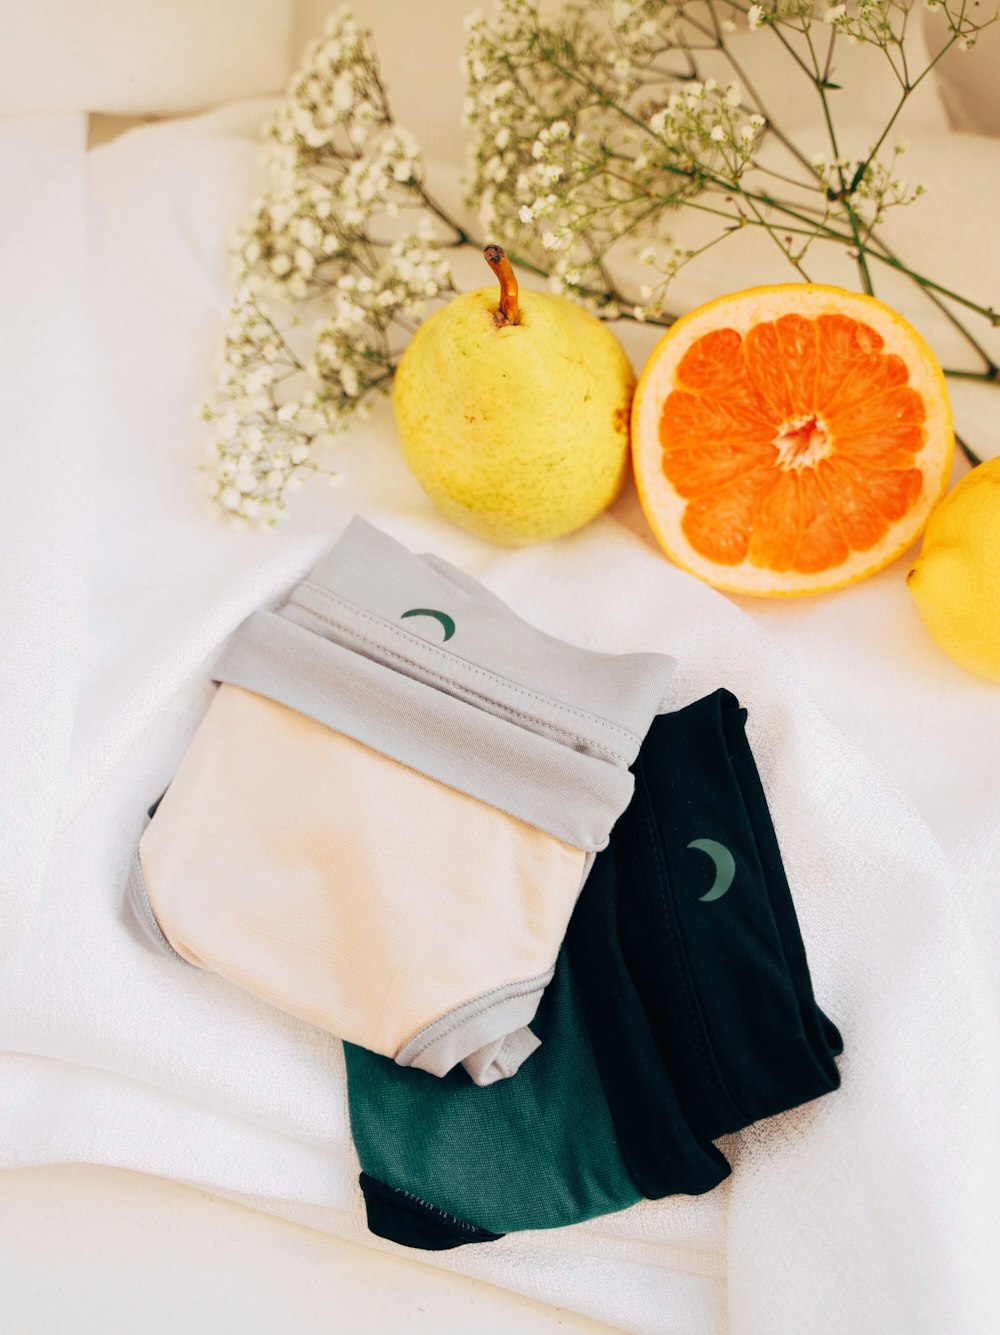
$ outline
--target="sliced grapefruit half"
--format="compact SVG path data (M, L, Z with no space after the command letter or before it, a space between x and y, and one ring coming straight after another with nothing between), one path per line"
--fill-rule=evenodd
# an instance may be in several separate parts
M829 286L793 284L750 289L712 301L676 321L654 350L637 385L632 412L633 464L643 510L662 548L675 563L722 590L764 596L789 596L831 590L864 578L887 565L915 541L946 487L954 445L950 407L943 373L923 339L902 317L878 300Z

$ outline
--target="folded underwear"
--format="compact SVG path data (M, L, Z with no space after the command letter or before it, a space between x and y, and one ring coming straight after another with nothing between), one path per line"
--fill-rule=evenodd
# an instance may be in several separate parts
M532 627L475 580L432 556L419 557L359 518L278 610L255 612L234 635L214 673L220 686L171 784L152 812L131 868L128 903L151 943L355 1044L440 1077L459 1063L482 1085L512 1074L539 1044L529 1025L552 975L570 915L594 859L632 796L631 763L663 702L673 663L659 654L606 655L569 645Z
M533 1022L543 1046L513 1078L479 1090L459 1068L440 1080L346 1044L351 1124L371 1232L410 1247L437 1249L490 1241L507 1232L572 1224L628 1206L639 1199L707 1192L730 1172L714 1139L829 1093L839 1085L840 1034L814 1000L806 956L767 804L745 732L746 715L730 692L722 690L654 721L634 765L635 795L589 875L572 917L557 970Z

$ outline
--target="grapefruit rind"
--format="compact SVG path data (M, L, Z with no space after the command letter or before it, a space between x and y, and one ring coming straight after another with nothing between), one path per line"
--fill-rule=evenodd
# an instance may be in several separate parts
M950 401L943 372L923 338L903 317L873 297L825 285L789 284L754 288L719 298L678 319L655 347L639 380L632 407L632 455L638 494L646 519L667 556L677 565L722 591L759 596L788 597L830 591L866 578L892 562L915 542L947 486L954 446ZM702 336L725 327L743 335L756 324L776 320L787 313L815 319L823 315L844 315L870 326L884 339L883 354L898 354L907 365L910 386L923 398L925 441L912 464L924 474L922 494L876 545L866 551L851 551L846 560L819 572L779 571L744 561L737 565L724 565L706 558L693 547L680 528L687 504L663 473L660 419L667 396L676 388L675 372L686 351Z

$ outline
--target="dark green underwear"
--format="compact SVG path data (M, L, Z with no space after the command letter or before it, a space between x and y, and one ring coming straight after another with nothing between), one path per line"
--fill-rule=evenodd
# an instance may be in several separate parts
M746 712L722 689L689 707L656 718L634 764L635 793L583 888L551 983L531 1026L543 1044L512 1078L478 1088L460 1068L440 1078L345 1044L352 1131L360 1162L370 1230L412 1248L435 1249L491 1240L507 1232L562 1226L624 1208L640 1199L708 1192L727 1176L730 1167L713 1140L836 1089L840 1033L816 1005L792 900L762 788L745 733Z

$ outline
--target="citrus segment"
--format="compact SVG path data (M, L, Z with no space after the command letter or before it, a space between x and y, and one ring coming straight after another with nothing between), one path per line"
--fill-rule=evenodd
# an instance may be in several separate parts
M633 459L640 497L649 522L669 557L709 582L732 591L770 595L815 592L858 580L887 564L916 538L946 483L953 446L950 411L942 373L919 335L897 314L874 299L815 284L754 289L715 301L678 321L656 347L639 382L633 407Z

